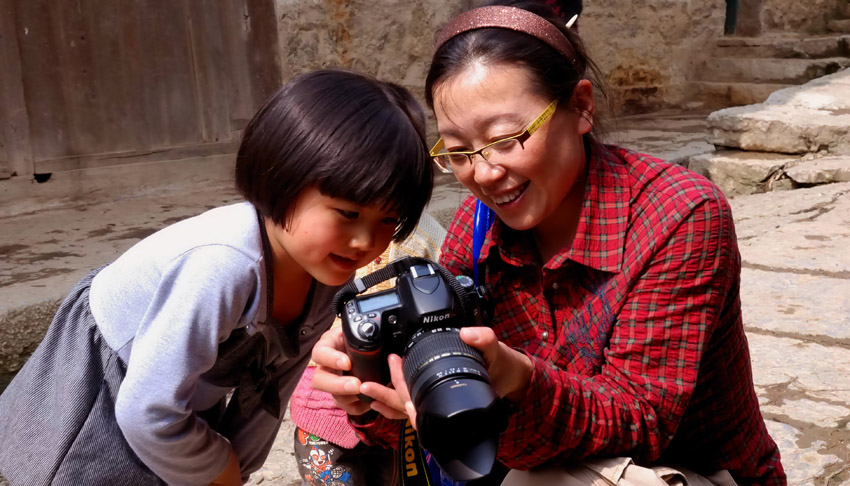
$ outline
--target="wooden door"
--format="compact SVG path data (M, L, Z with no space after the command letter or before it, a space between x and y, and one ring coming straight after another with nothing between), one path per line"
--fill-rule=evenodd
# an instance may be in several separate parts
M28 170L34 174L148 161L158 161L235 152L240 131L257 108L280 84L280 65L277 53L277 29L273 0L67 0L0 0L0 63L18 71L0 74L0 101L11 109L0 109L0 142L5 145L6 165L17 173Z

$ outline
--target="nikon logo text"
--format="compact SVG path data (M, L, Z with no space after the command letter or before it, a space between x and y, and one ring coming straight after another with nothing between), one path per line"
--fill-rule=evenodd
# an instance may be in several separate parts
M446 313L441 315L427 316L423 318L423 323L425 324L439 322L448 319L451 315L450 313Z

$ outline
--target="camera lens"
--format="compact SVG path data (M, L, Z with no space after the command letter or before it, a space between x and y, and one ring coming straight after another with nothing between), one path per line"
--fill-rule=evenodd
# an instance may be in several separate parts
M503 419L498 412L498 398L493 390L481 353L460 340L458 328L420 329L409 341L404 358L403 371L417 414L417 428L422 446L432 454L442 469L456 481L468 481L488 475L495 461L497 441Z

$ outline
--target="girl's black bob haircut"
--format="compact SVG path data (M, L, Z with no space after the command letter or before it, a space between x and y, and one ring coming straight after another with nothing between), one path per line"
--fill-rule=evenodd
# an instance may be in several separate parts
M377 80L366 75L343 70L327 69L311 72L295 77L267 100L246 127L237 156L235 173L237 188L246 199L277 224L289 225L296 198L303 189L315 186L323 195L344 199L362 206L379 205L399 214L400 220L393 237L394 241L401 241L412 233L431 195L434 171L425 140L425 117L422 107L407 90L395 84Z

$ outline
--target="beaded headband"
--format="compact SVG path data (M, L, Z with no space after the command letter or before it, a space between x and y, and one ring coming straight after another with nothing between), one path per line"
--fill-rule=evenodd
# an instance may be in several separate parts
M503 6L487 6L473 9L465 12L457 16L444 27L439 36L436 44L435 51L440 49L448 40L462 33L482 28L500 28L521 32L536 38L558 51L573 67L578 74L582 74L584 70L579 68L575 51L571 43L561 31L545 19L535 14L520 8Z

